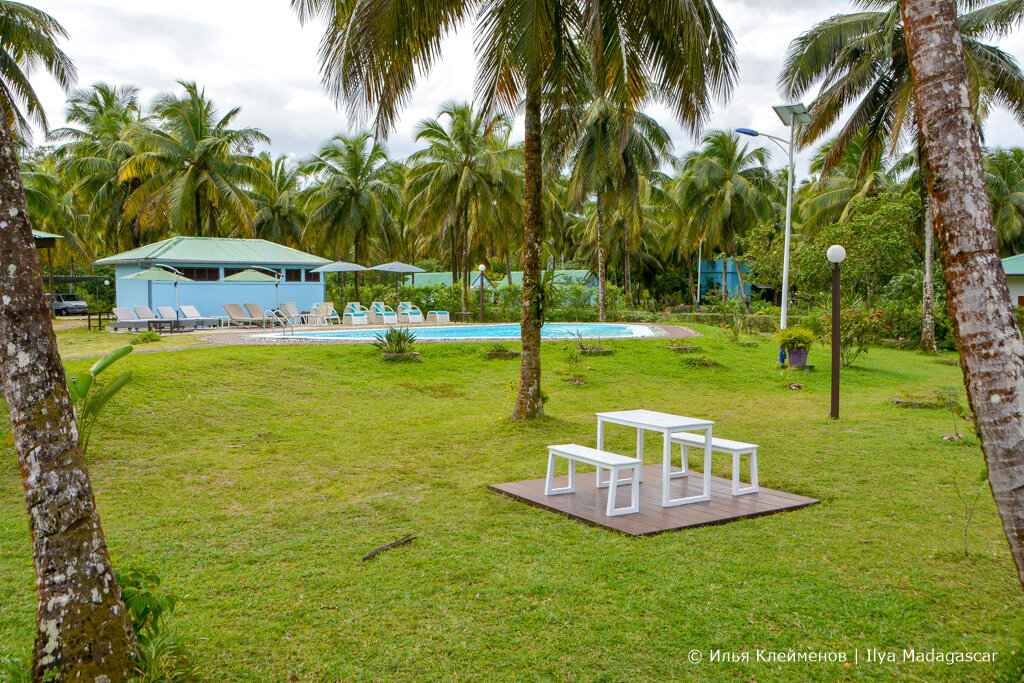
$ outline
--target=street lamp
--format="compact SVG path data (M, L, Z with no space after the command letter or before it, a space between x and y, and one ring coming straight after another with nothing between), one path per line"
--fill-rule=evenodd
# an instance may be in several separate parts
M486 265L482 264L478 266L480 282L480 322L484 323L484 273L486 269Z
M831 403L830 418L839 419L839 387L840 365L840 265L846 257L846 249L840 245L833 245L827 250L826 257L833 264L832 281L832 348L831 391Z
M781 306L780 329L786 329L788 312L790 247L792 228L792 200L794 181L794 153L797 126L811 123L810 113L802 103L788 105L779 105L772 107L784 125L790 128L790 137L789 141L748 128L738 128L735 132L754 137L765 137L776 143L788 156L787 197ZM780 348L780 362L784 361L784 353Z
M110 309L109 301L109 287L110 283L109 279L104 279L103 283L105 288L105 304L104 308L108 310Z

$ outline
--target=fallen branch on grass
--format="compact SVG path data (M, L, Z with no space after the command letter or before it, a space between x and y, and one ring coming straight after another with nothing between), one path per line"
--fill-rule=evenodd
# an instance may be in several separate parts
M413 534L408 534L388 544L376 548L367 553L362 559L366 561L372 558L378 554L399 546L409 543L417 537Z

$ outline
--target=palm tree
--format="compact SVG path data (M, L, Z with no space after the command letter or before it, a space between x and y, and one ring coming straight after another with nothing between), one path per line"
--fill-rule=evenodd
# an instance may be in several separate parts
M992 206L992 212L1001 251L1004 255L1012 255L1024 251L1024 148L995 149L985 155L985 179Z
M768 150L760 147L751 149L732 133L723 131L711 131L703 139L701 148L682 159L682 166L690 181L680 186L678 201L687 217L688 239L703 241L708 248L717 250L735 259L744 303L747 299L739 263L739 240L760 221L771 214L776 188L770 171L766 166L769 156ZM722 293L728 295L726 280L726 260L722 261Z
M669 134L653 118L602 96L590 102L576 127L566 135L560 131L556 133L561 139L557 144L565 147L570 160L569 200L578 207L587 196L594 195L596 223L593 236L597 249L598 300L599 322L606 321L605 284L605 224L606 196L614 202L618 197L637 198L640 176L655 169L670 156L672 146ZM632 295L628 265L625 274L627 303L632 308ZM627 241L624 252L629 257L629 231L623 234Z
M0 106L10 131L24 139L29 137L29 120L33 121L45 130L49 127L42 105L27 76L32 67L41 65L65 92L72 87L77 77L76 69L70 59L57 45L58 40L68 38L64 27L48 14L22 3L3 0L0 4L0 92Z
M543 415L540 367L540 330L543 320L543 289L541 281L541 246L544 240L542 111L555 111L565 103L578 106L584 99L586 89L579 86L588 70L586 56L599 73L610 75L612 84L623 89L634 108L655 96L663 99L688 129L696 130L707 116L713 98L728 93L735 75L732 35L710 0L649 2L638 0L611 3L589 0L421 0L415 13L397 12L384 0L345 4L329 0L291 0L301 22L320 16L327 25L320 52L324 86L334 99L347 102L355 113L373 111L378 133L386 134L412 91L418 75L427 71L438 55L443 38L462 24L475 20L480 71L476 88L485 111L513 111L522 103L525 117L524 167L525 199L523 264L524 280L520 382L513 419L533 418Z
M930 173L928 184L936 225L942 237L941 249L966 389L988 470L988 479L1020 581L1024 586L1024 489L1020 486L1021 463L1024 458L1024 397L1020 380L1024 373L1024 346L997 251L997 238L985 186L978 125L965 110L962 94L969 88L969 60L956 39L957 9L954 0L903 0L902 9L917 106L920 114L922 146Z
M0 211L8 225L0 233L0 249L6 263L0 274L0 368L13 439L22 475L32 541L38 605L32 679L125 680L133 672L137 643L111 564L49 314L18 164L18 142L11 126L23 127L25 120L18 107L25 105L28 115L45 124L39 100L21 68L40 62L65 87L74 79L73 67L54 42L65 32L50 16L19 3L0 2L0 106L5 112L0 118Z
M380 240L385 231L393 227L394 220L390 209L401 199L401 187L395 183L394 163L389 157L385 146L365 132L353 136L337 135L322 146L318 153L304 162L301 170L315 182L309 192L307 208L310 219L303 240L305 244L317 244L330 250L336 260L352 252L356 262L365 263L369 255L381 253ZM359 280L355 277L355 294L357 299Z
M83 229L95 237L97 245L108 251L132 249L162 238L162 229L143 231L139 222L125 216L125 205L131 193L141 185L141 180L121 181L121 167L138 151L128 135L141 120L137 89L132 86L115 86L98 82L88 89L74 92L69 98L65 116L68 126L51 131L50 138L64 142L55 152L60 161L59 172L74 181L76 197L88 214L88 222Z
M21 164L21 173L25 191L26 201L33 226L42 231L60 235L64 238L58 249L65 252L73 268L74 256L80 256L87 264L99 257L96 247L85 228L89 217L80 211L74 192L74 186L66 176L60 172L55 155L39 150L31 157L24 157Z
M269 143L269 138L256 128L237 129L230 127L240 111L236 107L221 117L215 106L194 83L180 82L186 92L181 96L171 93L160 94L154 103L152 124L139 124L130 137L137 149L135 154L125 161L121 169L121 182L140 181L126 203L125 212L129 219L137 219L145 226L163 226L180 234L207 236L252 235L253 204L246 190L260 187L269 182L252 150L256 143Z
M257 166L269 181L250 193L254 204L255 212L252 219L254 237L268 240L296 247L300 246L306 223L306 218L300 188L300 171L298 165L285 155L273 159L265 153L257 157Z
M421 122L417 127L416 140L428 145L409 157L410 169L409 184L414 223L418 232L430 231L447 235L454 247L452 269L459 274L462 284L462 310L466 310L469 283L470 255L474 240L481 244L497 220L494 209L498 202L507 203L509 196L519 197L518 186L521 182L515 166L516 150L507 145L510 122L504 115L486 116L474 111L470 103L444 103L439 117Z
M856 0L863 11L830 17L792 41L779 82L783 95L796 100L820 82L822 89L809 107L813 121L801 130L800 141L807 145L826 133L850 110L824 161L825 173L837 164L859 135L863 141L858 180L887 147L894 157L902 145L909 142L921 150L909 60L898 0ZM1024 124L1024 76L1013 56L982 40L1007 33L1024 18L1024 6L1017 0L1001 0L990 4L962 1L967 11L957 19L967 67L968 89L977 120L982 121L993 106L1006 106L1018 121ZM922 349L934 351L934 283L931 275L935 248L930 206L922 190L925 276L924 280Z

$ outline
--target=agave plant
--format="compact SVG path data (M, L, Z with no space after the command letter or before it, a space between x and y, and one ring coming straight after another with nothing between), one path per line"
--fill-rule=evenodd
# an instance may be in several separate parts
M405 354L411 352L413 345L416 340L415 334L408 328L400 327L391 327L384 333L377 333L375 336L374 346L380 350L385 354Z

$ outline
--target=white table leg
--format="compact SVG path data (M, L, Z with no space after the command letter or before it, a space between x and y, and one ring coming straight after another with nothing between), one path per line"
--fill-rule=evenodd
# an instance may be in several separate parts
M597 450L604 451L604 432L605 424L601 417L598 417L597 426ZM597 488L602 488L607 485L602 484L602 469L599 465L596 469L596 475L595 480Z
M665 432L664 454L663 459L664 465L663 488L663 506L667 507L706 501L710 500L711 476L711 457L712 429L709 425L705 430L704 465L702 494L675 499L671 499L669 486L672 476L670 472L671 448L671 433Z
M644 442L645 430L642 428L637 428L637 457L642 463L644 456ZM642 465L641 463L640 474L640 481L642 481Z

